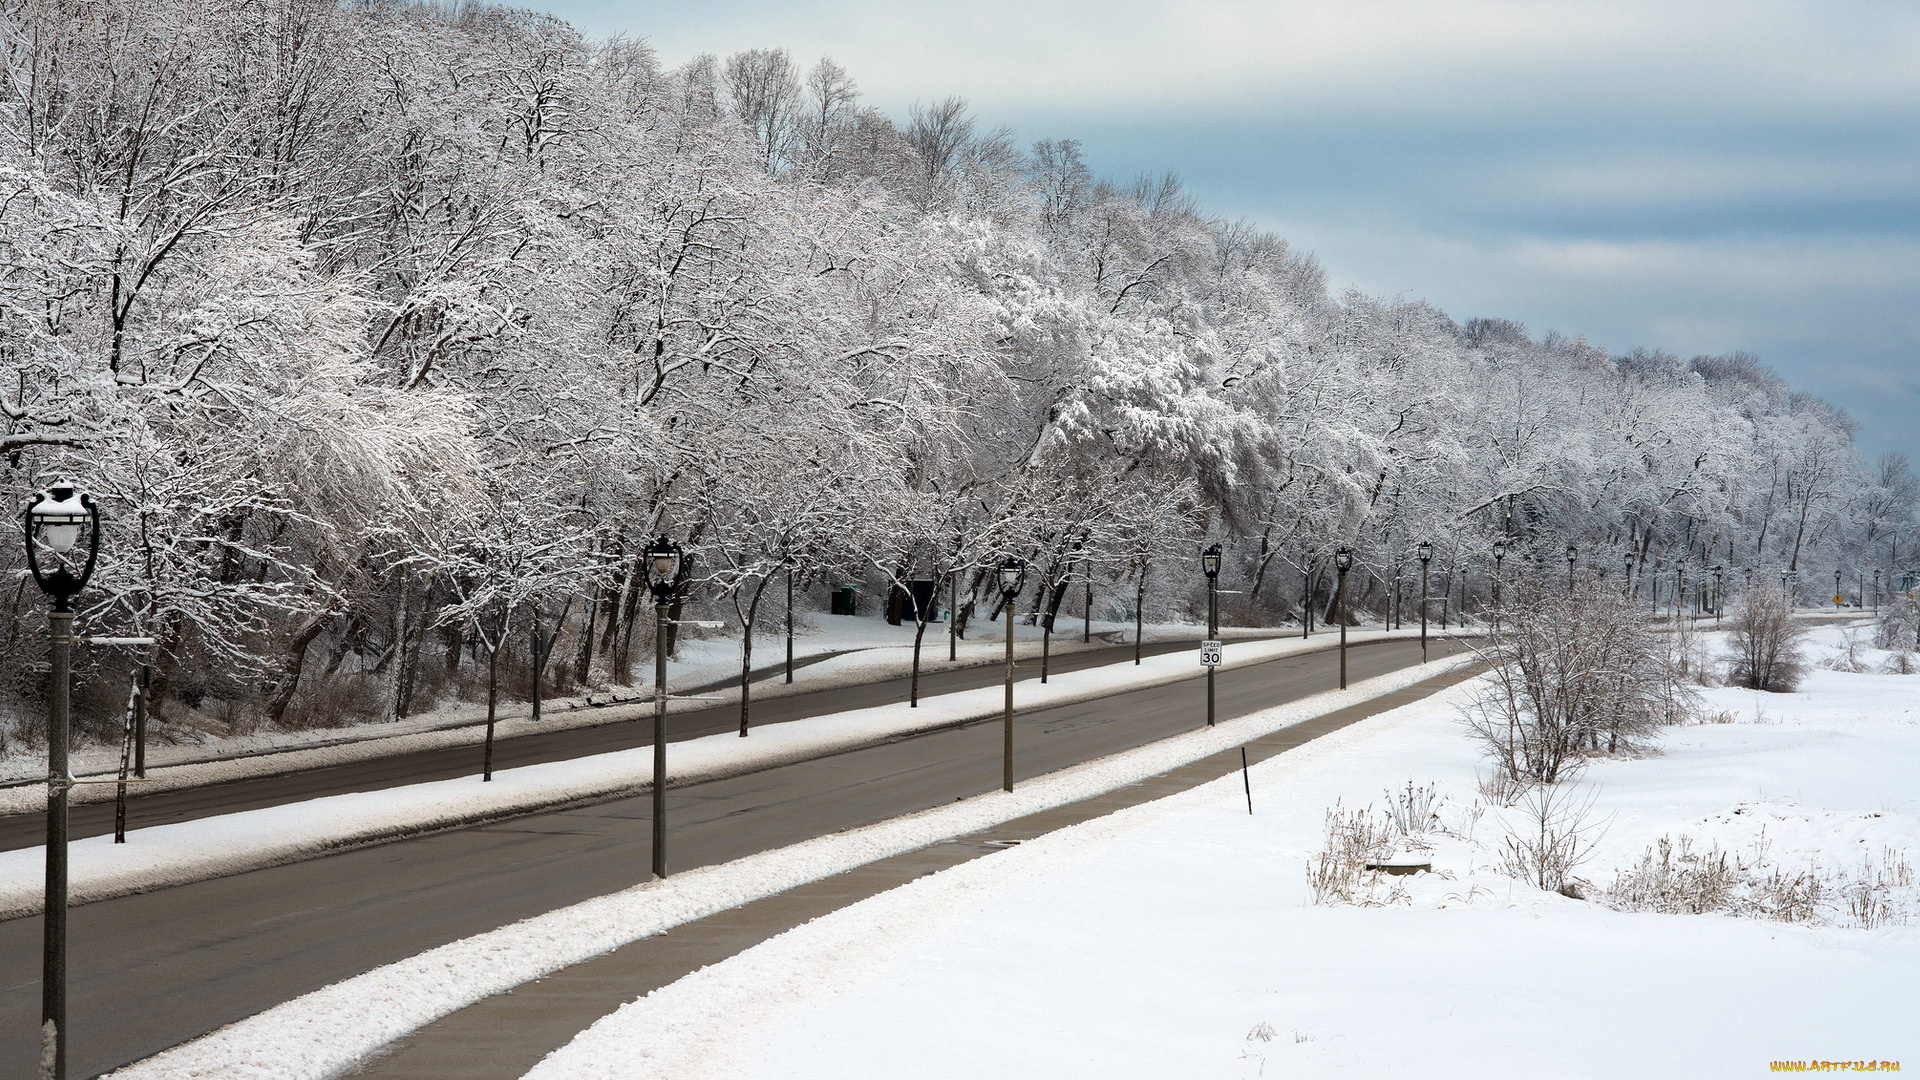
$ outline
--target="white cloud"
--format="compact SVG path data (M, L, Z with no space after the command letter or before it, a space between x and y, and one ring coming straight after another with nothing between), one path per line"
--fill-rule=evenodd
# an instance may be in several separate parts
M841 1L817 3L705 5L675 9L619 3L555 4L554 9L603 32L617 28L652 37L670 62L701 52L780 44L806 59L832 54L885 106L958 92L988 111L1218 110L1342 115L1383 108L1440 116L1465 108L1511 113L1582 112L1627 103L1642 110L1799 113L1832 107L1903 108L1920 99L1920 8L1861 0L1824 3L1637 0L1192 0L1186 2L982 0L960 6Z
M1831 153L1811 155L1793 146L1777 146L1768 151L1679 151L1660 148L1633 148L1603 157L1558 155L1481 168L1469 181L1477 188L1495 187L1512 200L1534 205L1597 208L1724 208L1730 203L1821 200L1910 199L1920 181L1920 157L1912 147L1888 145L1877 156Z

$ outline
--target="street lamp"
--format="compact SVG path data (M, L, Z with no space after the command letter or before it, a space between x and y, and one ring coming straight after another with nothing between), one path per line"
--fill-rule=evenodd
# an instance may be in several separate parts
M1716 565L1712 568L1713 584L1712 604L1717 628L1721 624L1724 601L1723 594L1724 566Z
M1789 607L1792 607L1792 598L1789 586L1793 572L1790 570L1781 572L1781 582L1782 596L1783 600L1787 601Z
M1624 553L1623 562L1623 595L1630 599L1633 595L1632 576L1635 560L1634 553L1630 549Z
M1340 689L1345 690L1348 685L1347 644L1347 616L1345 600L1345 585L1346 577L1353 564L1353 552L1348 548L1343 546L1336 550L1334 560L1337 573L1336 610L1340 625Z
M1216 542L1201 553L1201 565L1208 582L1209 607L1208 612L1208 642L1217 641L1217 603L1218 593L1217 580L1221 567L1222 547ZM1206 716L1208 726L1215 726L1215 665L1209 663L1206 670L1207 702Z
M1836 569L1834 573L1835 586L1834 588L1835 606L1838 608L1843 606L1842 579L1842 570Z
M1496 611L1502 604L1502 565L1506 552L1507 544L1504 538L1497 538L1493 544L1493 554L1495 562L1495 568L1493 586L1493 598Z
M73 600L93 574L98 553L100 534L98 504L69 481L59 480L31 500L23 519L29 568L37 585L52 601L49 617L51 656L48 741L49 761L45 861L42 1003L42 1077L63 1080L66 1075L66 952L68 893L68 791L72 781L68 762L70 669L69 662L72 640ZM86 561L77 575L64 564L78 544L84 527L88 535ZM51 571L42 567L37 548L43 546L56 556Z
M1568 568L1567 586L1570 594L1574 589L1574 583L1575 567L1577 559L1577 547L1569 543L1566 548L1566 557Z
M1008 558L1003 560L997 571L1006 617L1005 682L1003 770L1003 789L1008 792L1014 791L1013 760L1014 734L1013 724L1014 708L1014 642L1016 601L1023 589L1025 566L1015 559Z
M652 871L656 879L666 878L666 831L665 827L667 675L669 620L669 605L677 584L683 557L682 547L662 535L645 549L643 561L646 572L646 583L654 598L656 621L655 633L656 659L654 684L655 698L652 808Z
M1420 603L1422 663L1426 663L1428 659L1428 594L1430 578L1430 564L1433 552L1431 541L1422 541L1417 546L1417 554L1422 567L1422 579Z

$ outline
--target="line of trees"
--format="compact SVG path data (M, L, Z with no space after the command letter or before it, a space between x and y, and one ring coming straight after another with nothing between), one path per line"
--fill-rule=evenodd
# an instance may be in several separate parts
M344 711L398 717L491 665L574 684L627 682L649 634L638 558L648 538L666 533L688 546L682 602L741 621L769 616L768 583L792 569L804 586L960 575L962 621L992 614L988 568L1015 554L1055 584L1081 566L1131 604L1137 579L1166 557L1183 570L1151 574L1157 603L1186 601L1191 551L1207 535L1226 543L1246 618L1298 618L1329 601L1333 547L1355 548L1354 608L1381 607L1423 538L1436 544L1435 570L1480 567L1495 535L1544 551L1634 552L1769 571L1910 562L1918 484L1897 456L1863 468L1844 414L1791 388L1750 356L1623 355L1500 320L1458 322L1424 302L1329 291L1320 267L1274 234L1207 215L1169 174L1120 185L1092 177L1072 139L1020 146L951 97L893 118L865 105L851 73L769 48L665 68L642 40L590 41L553 16L499 8L366 0L16 0L0 13L0 493L13 506L54 475L69 475L99 497L107 522L101 569L80 618L91 632L152 635L162 702L220 706L234 722L322 722ZM16 717L36 716L44 640L19 544L0 544L0 569L16 584L0 617L0 685Z

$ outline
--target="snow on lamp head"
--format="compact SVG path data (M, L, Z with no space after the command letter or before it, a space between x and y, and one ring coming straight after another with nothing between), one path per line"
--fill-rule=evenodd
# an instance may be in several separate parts
M999 566L997 572L1000 588L1005 599L1010 602L1022 592L1025 567L1017 560L1007 557Z
M41 543L55 552L63 554L71 550L77 543L82 525L86 523L90 515L84 499L70 482L58 481L38 497L29 509L30 518Z
M1334 557L1334 561L1336 568L1341 574L1345 574L1352 568L1354 556L1351 549L1343 546L1336 550Z
M1419 560L1424 564L1431 561L1433 553L1433 546L1430 541L1422 541L1417 546L1417 552Z
M55 611L71 611L71 598L77 594L91 576L97 559L99 539L99 518L97 505L89 494L79 491L70 481L58 480L33 498L24 516L29 568L38 586L55 600ZM58 555L67 555L78 546L84 526L88 535L87 559L78 575L62 564L49 571L41 566L37 549L42 546Z
M683 554L680 546L662 535L646 548L644 554L647 584L657 600L663 600L671 594L678 576Z
M1201 555L1201 563L1203 572L1209 580L1217 578L1220 569L1222 556L1221 544L1215 543L1205 550Z

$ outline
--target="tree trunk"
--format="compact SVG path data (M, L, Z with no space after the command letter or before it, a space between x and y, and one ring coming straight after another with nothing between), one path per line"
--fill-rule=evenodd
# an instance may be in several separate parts
M412 596L411 582L403 575L400 582L400 603L396 611L392 629L393 643L387 654L376 666L376 670L383 668L389 663L393 664L390 700L390 713L395 720L406 717L406 704L405 649Z
M602 586L596 585L584 608L581 618L582 623L575 659L573 677L576 684L587 687L590 683L594 639L596 623L606 589Z
M926 613L923 609L916 624L916 633L913 647L910 683L910 691L909 706L918 708L918 686L920 673L921 648L926 626Z
M333 609L329 607L316 615L296 633L287 646L286 657L286 669L280 682L276 688L267 710L269 723L277 726L295 693L304 665L306 651L333 615Z

